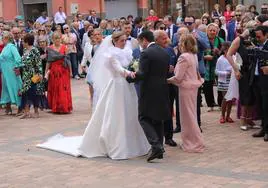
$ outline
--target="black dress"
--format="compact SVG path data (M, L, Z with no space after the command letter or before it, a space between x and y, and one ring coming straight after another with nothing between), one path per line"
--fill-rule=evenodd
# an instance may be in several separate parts
M252 85L250 84L251 76L251 68L250 63L251 63L248 57L248 53L245 45L245 41L243 37L240 37L240 45L238 51L237 51L241 57L243 61L243 63L241 67L240 72L242 76L240 80L239 81L239 91L240 101L241 105L246 106L251 106L255 104L255 99Z

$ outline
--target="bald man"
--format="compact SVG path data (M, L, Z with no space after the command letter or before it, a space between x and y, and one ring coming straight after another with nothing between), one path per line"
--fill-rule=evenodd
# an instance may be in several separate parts
M17 27L13 27L15 28L12 28L11 32L13 36L14 40L13 42L16 46L18 51L21 56L23 55L23 46L21 36L21 30Z

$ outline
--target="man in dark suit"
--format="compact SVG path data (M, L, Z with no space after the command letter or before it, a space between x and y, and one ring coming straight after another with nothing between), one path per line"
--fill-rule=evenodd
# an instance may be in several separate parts
M260 89L260 96L258 97L261 97L259 106L261 106L262 126L261 130L257 133L253 134L253 137L264 137L264 141L268 142L268 83L267 85L268 79L268 60L266 59L259 59L256 64L255 74L256 72L259 78L258 81L259 82L255 84L258 84ZM255 30L256 38L260 44L259 48L263 50L264 50L268 51L268 26L258 26Z
M92 25L93 23L93 27L95 28L98 28L101 21L101 19L96 16L96 11L95 10L91 10L90 13L91 14L87 17L87 21L89 21Z
M17 48L18 51L21 57L23 54L23 46L21 38L21 30L19 28L15 27L12 29L12 34L14 38L14 41L13 42Z
M82 42L81 37L80 39L79 28L79 23L77 22L73 22L72 24L71 33L75 34L77 39L76 43L77 57L78 64L80 64L82 60L83 55ZM78 76L80 76L79 74Z
M166 15L168 16L165 16L163 21L166 27L166 31L168 35L168 37L169 37L172 42L175 36L176 38L177 29L178 31L178 26L177 26L173 23L172 18L170 15Z
M143 32L144 30L143 25L142 21L143 23L143 21L142 17L136 17L134 21L134 29L132 31L131 36L135 38L137 38L139 34Z
M169 69L168 60L169 62L169 56L162 46L154 43L154 38L159 41L168 46L168 37L165 31L157 31L156 30L154 34L150 31L146 31L141 33L138 38L143 49L140 59L139 70L136 74L136 79L128 78L126 79L130 82L140 81L139 115L139 121L143 129L148 140L152 147L152 151L147 160L149 162L154 159L162 159L164 151L163 144L164 125L164 121L170 119L171 115L169 105L169 96L168 91L167 76Z

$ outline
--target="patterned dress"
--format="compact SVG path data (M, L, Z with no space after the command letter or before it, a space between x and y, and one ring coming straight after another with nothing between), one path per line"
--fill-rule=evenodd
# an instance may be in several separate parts
M23 85L21 91L23 99L24 100L26 105L30 105L33 104L35 108L39 106L39 97L44 91L42 82L34 83L32 81L32 77L35 75L42 75L43 71L42 69L42 65L39 51L37 48L33 47L32 48L29 52L28 54L26 50L25 50L23 54L22 59L23 64L24 64L22 77L23 81Z

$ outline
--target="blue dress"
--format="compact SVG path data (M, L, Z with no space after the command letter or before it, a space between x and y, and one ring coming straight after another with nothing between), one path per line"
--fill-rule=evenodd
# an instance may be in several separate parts
M9 103L14 104L18 106L20 106L21 102L21 97L18 96L18 93L22 87L22 83L21 76L17 76L14 71L14 68L17 68L22 67L21 57L15 45L10 43L8 43L4 48L1 54L0 55L0 70L2 73L2 92L0 102L0 104L5 104Z

